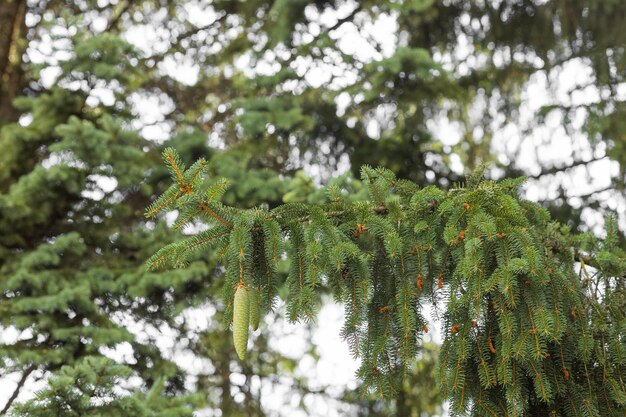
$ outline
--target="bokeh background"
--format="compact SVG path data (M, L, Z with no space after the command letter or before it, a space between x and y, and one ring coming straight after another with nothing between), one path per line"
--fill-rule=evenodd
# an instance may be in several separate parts
M287 323L279 302L255 336L250 361L236 361L229 330L222 325L220 295L222 269L215 253L199 254L187 269L148 274L142 263L161 246L203 227L198 224L178 234L168 229L178 214L173 211L157 221L146 221L143 210L170 184L159 154L165 146L175 147L189 164L202 156L210 161L212 175L228 177L233 185L223 200L237 207L323 201L321 186L334 182L349 191L354 199L365 198L357 173L362 164L386 167L418 184L450 187L483 162L491 179L527 175L524 196L546 206L555 218L575 230L602 233L604 215L616 212L621 229L626 230L625 168L626 157L626 2L619 0L393 0L377 1L61 0L1 0L0 9L0 414L44 415L45 403L21 410L18 404L37 394L51 399L94 368L103 388L92 392L93 407L136 401L151 415L178 416L192 410L199 416L395 415L424 417L446 414L432 377L438 349L437 308L431 309L432 329L398 397L387 401L357 395L356 362L339 336L342 309L321 293L317 319L310 323Z

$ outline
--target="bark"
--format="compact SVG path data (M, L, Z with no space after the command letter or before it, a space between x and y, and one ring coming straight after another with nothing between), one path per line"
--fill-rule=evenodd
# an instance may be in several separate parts
M0 125L17 121L20 113L12 106L13 101L17 96L21 95L25 80L22 64L22 55L26 46L26 35L27 29L25 19L27 6L25 0L1 0L0 5Z

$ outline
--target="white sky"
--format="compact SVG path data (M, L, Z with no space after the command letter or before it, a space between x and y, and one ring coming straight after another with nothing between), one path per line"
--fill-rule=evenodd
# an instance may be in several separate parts
M522 150L518 165L537 173L540 166L565 165L580 157L589 159L603 155L594 153L585 136L577 133L571 138L563 127L561 118L556 115L547 118L546 123L528 135L522 134L524 126L501 125L493 140L493 149L500 154L501 162L506 163L517 148ZM312 336L321 358L317 363L312 357L303 357L296 373L309 377L313 386L331 385L340 393L343 387L356 387L355 372L359 365L350 355L346 344L339 335L343 319L343 308L330 302L320 310ZM555 76L538 71L522 94L521 123L530 123L540 106L556 102L575 105L599 100L598 91L591 87L570 96L566 92L574 86L591 80L588 67L582 61L571 61ZM360 31L350 22L333 33L343 52L355 55L363 60L383 58L392 54L398 42L394 16L384 15L374 22L368 23ZM589 173L583 166L559 176L574 204L581 202L575 196L606 187L618 168L617 164L604 159L589 165ZM159 347L166 357L172 358L191 374L211 366L208 362L194 357L182 347L176 345L176 334L171 328L149 329L119 317L141 340L149 334L157 338ZM287 323L282 315L266 317L266 325L271 326L271 346L280 352L295 358L302 357L307 334L304 325ZM172 134L168 125L162 122L167 107L155 97L136 97L138 118L133 127L141 129L145 137L160 141ZM270 415L292 416L307 415L299 409L299 405L285 400L291 395L287 387L261 387L263 405ZM138 26L127 31L127 40L147 54L157 52L163 45L159 29L149 25ZM181 82L194 85L198 77L199 67L192 62L169 59L162 64L162 70ZM459 126L441 117L429 122L429 129L444 145L453 146L462 139ZM305 400L312 415L329 417L346 415L340 404L321 396L308 396ZM527 197L532 200L554 198L557 184L553 177L529 183L525 188ZM339 11L325 13L320 16L307 10L313 32L334 24L338 16L346 16L354 7L347 2ZM330 73L337 70L330 65L314 67L303 61L302 66L308 83L315 87L327 81ZM205 309L190 309L182 314L193 331L202 331L211 324L211 312ZM624 196L606 191L598 196L619 213L622 228L626 220ZM20 375L13 374L0 378L0 405L10 395ZM199 25L213 21L214 13L193 5L189 10L190 20ZM113 350L102 350L106 354L123 362L133 357L130 345L122 344ZM34 375L18 398L23 401L44 385L44 381L35 381L39 375ZM110 90L103 88L93 91L91 100L111 104L114 98ZM45 38L43 43L30 52L34 61L43 61L46 53L53 53ZM0 341L7 342L30 336L8 328L0 332ZM590 209L583 213L595 232L601 230L602 218ZM52 65L41 73L45 83L53 83L59 73L57 67ZM260 64L248 72L270 73L276 69L270 64ZM364 35L374 37L382 43L382 56L374 49ZM439 325L433 322L429 327L435 340L440 342ZM323 167L309 165L305 171L314 176L319 174ZM462 173L463 167L459 158L453 160L453 169ZM348 84L354 80L350 73L336 82ZM243 56L236 64L242 68L248 68L248 60ZM626 86L620 86L621 95L626 95ZM440 55L439 60L445 64L446 58ZM344 159L343 170L348 168ZM234 373L233 380L241 377Z

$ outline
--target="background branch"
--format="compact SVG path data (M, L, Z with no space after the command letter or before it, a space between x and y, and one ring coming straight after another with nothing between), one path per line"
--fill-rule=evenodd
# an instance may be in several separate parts
M37 368L34 364L26 368L23 373L21 378L18 382L16 387L14 391L2 410L0 411L0 415L6 415L6 413L9 409L18 396L21 390L22 389L31 373Z

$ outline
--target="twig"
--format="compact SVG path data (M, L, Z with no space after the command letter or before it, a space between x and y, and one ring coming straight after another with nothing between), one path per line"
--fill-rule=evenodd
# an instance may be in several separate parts
M313 40L305 44L301 45L301 47L307 47L312 45L319 41L323 36L327 36L332 31L336 30L344 24L352 21L359 12L363 10L362 5L359 5L351 12L346 16L337 20L337 22L331 26L322 30L317 36L314 36ZM298 53L292 53L290 57L279 63L284 68L288 67L300 54Z
M338 21L332 26L327 29L326 28L326 32L329 32L337 29L345 23L352 21L352 20L356 15L358 13L362 10L362 5L359 5L349 14L343 18L338 19Z
M109 32L116 28L121 19L124 14L128 12L133 4L133 0L128 0L127 2L115 17L114 15L111 21L110 21L105 30L105 32Z
M4 407L0 412L0 415L5 415L19 394L21 390L26 382L29 376L37 367L33 364L25 369L21 378L18 382L16 387L13 393L6 403Z
M538 179L544 176L548 175L552 175L561 172L583 165L587 165L591 163L605 159L608 156L603 156L601 157L595 157L588 160L578 160L570 164L562 166L555 166L548 168L542 169L538 174L532 175L525 175L531 179Z
M566 199L573 198L579 198L584 199L592 197L596 194L607 191L614 191L616 190L614 185L608 185L608 186L598 189L592 191L587 193L575 195L567 195L562 193L557 197ZM539 199L538 202L554 201L554 198L546 198L544 199Z
M141 59L140 62L145 62L149 60L152 60L156 62L160 61L166 56L171 53L177 48L178 48L181 41L190 37L198 33L209 29L216 24L223 22L229 15L225 13L211 22L205 25L201 26L193 27L177 36L170 44L167 50Z

